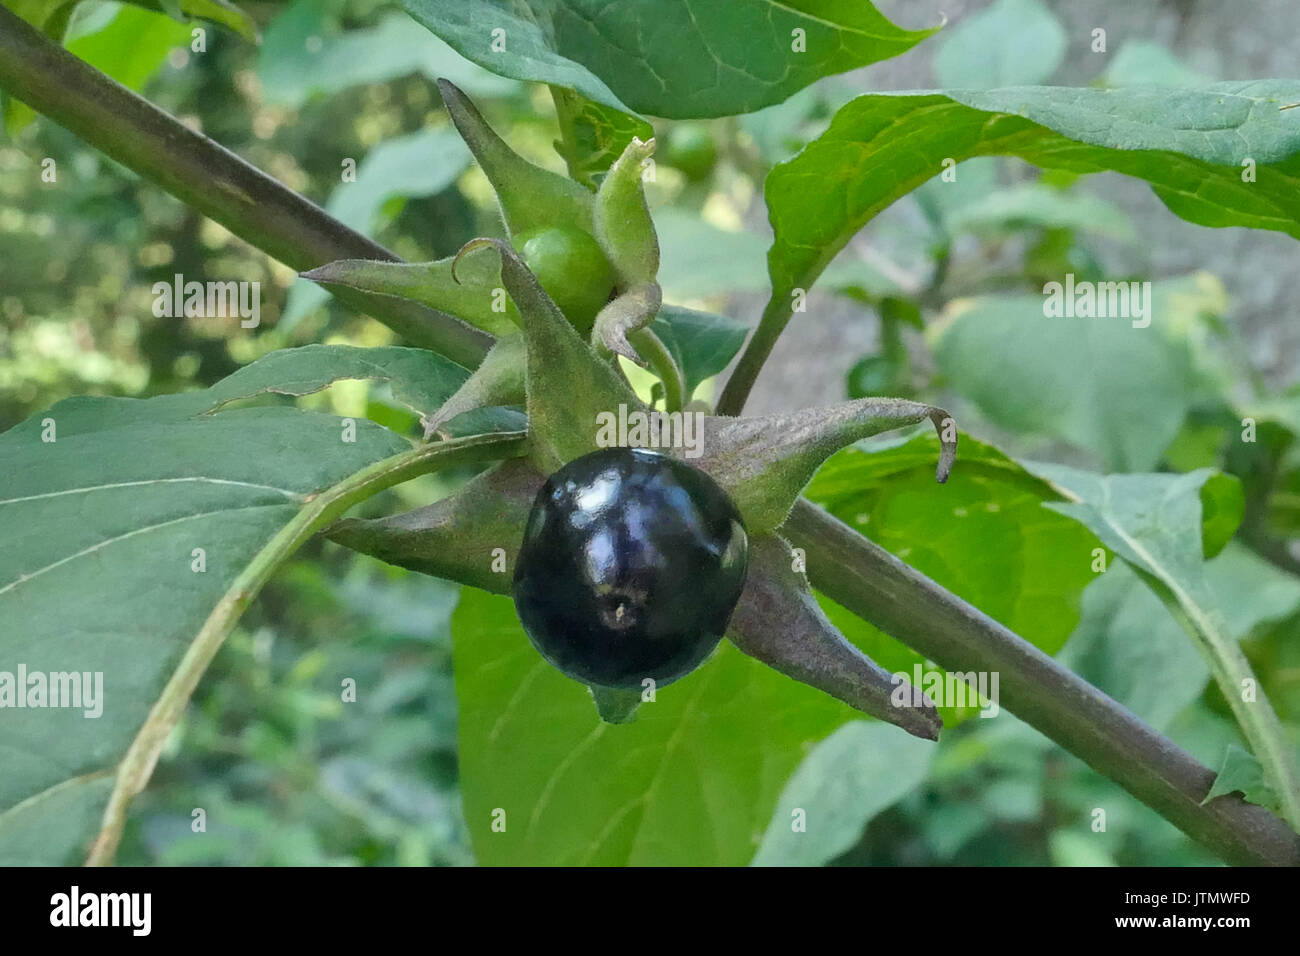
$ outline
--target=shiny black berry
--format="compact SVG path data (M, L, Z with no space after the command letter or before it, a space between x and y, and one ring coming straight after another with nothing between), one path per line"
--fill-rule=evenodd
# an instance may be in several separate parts
M642 449L610 448L568 462L547 480L534 502L516 568L513 592L518 614L532 642L547 660L570 676L589 684L615 688L639 688L646 677L662 686L696 668L720 641L740 594L746 574L747 538L740 516L727 494L705 473L678 460Z

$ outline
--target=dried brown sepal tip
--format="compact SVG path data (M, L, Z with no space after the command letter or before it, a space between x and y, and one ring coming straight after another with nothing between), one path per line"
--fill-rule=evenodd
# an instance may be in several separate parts
M658 283L650 282L632 287L609 302L596 317L593 327L593 340L612 352L627 358L642 367L650 365L648 359L640 355L628 340L629 335L647 327L658 314L662 301L662 293Z

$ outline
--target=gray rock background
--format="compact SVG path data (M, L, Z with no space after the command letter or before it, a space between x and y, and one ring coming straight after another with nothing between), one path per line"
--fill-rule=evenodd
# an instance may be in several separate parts
M1081 186L1127 211L1139 232L1138 246L1112 250L1124 272L1140 268L1155 278L1177 276L1202 268L1219 276L1231 300L1227 318L1242 334L1251 361L1274 387L1286 387L1300 379L1300 312L1292 284L1300 263L1300 245L1286 235L1247 229L1212 229L1192 225L1171 214L1145 184L1113 173L1086 179ZM1069 39L1065 61L1048 82L1054 85L1087 85L1104 71L1126 40L1157 42L1211 81L1300 76L1300 3L1295 0L1135 0L1129 3L1043 1L1063 23ZM844 397L844 375L861 356L875 347L877 320L872 312L833 295L813 291L806 314L796 315L755 385L746 413L757 414L837 401ZM945 41L946 29L902 56L861 70L846 79L862 91L924 89L938 86L932 60ZM990 6L993 0L876 0L876 8L902 27L921 28L948 18L949 31L965 17ZM904 200L869 225L854 243L867 248L887 242L890 229L906 228L916 208ZM754 322L763 307L763 296L745 296L732 303L730 313ZM1096 26L1107 30L1107 53L1091 52L1091 33Z

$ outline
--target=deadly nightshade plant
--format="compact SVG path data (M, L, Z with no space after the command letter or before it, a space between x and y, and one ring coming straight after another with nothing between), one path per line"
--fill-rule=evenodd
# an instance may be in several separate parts
M684 379L670 351L649 326L661 306L658 243L642 186L642 169L655 144L633 139L594 191L534 165L511 151L458 88L443 80L439 85L457 128L495 189L509 239L472 239L454 257L424 264L342 259L304 274L321 283L407 297L448 312L498 338L484 362L425 427L426 441L450 434L457 416L476 410L523 404L528 418L527 453L489 468L447 497L425 508L380 520L343 519L328 531L333 540L395 564L500 593L509 591L532 515L547 478L601 450L597 424L602 414L636 412L656 422L687 407ZM740 419L701 412L701 456L687 461L683 448L667 447L673 474L690 486L716 488L743 527L747 568L739 595L715 594L703 598L727 607L715 627L743 652L864 712L925 738L936 740L941 724L935 705L921 694L897 694L893 678L846 640L822 613L780 527L819 466L833 453L869 435L930 420L941 435L937 480L945 481L956 453L956 427L944 410L903 399L870 398L780 415ZM635 676L591 666L564 666L589 684L600 715L612 723L631 719L642 697ZM663 384L664 408L650 407L639 398L620 369L619 355L651 370ZM545 626L516 596L534 643ZM506 552L511 575L491 571L491 554ZM692 650L679 660L693 667L705 656ZM714 583L723 592L735 579L722 572ZM697 601L701 595L683 592L676 600ZM680 677L677 665L659 676Z

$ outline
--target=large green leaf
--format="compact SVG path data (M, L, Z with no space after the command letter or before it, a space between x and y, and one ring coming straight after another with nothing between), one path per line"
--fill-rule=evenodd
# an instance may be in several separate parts
M1164 730L1183 709L1199 697L1209 676L1209 666L1161 601L1123 562L1112 564L1084 593L1083 618L1060 657L1070 668L1159 730ZM1240 640L1264 623L1285 618L1300 608L1300 579L1282 572L1240 545L1230 544L1219 556L1205 564L1206 577L1217 607L1221 610L1229 637ZM1162 675L1159 681L1150 680L1152 674Z
M1026 466L1061 489L1066 500L1048 506L1081 522L1139 573L1187 631L1208 665L1252 749L1263 765L1292 825L1300 827L1300 798L1289 743L1273 710L1227 622L1205 569L1202 523L1204 487L1221 479L1208 469L1180 475L1148 474L1099 476L1058 465L1034 464Z
M460 763L465 812L477 859L487 865L743 865L751 859L785 782L809 748L855 714L850 708L741 654L726 642L698 671L657 692L657 700L642 704L633 723L613 726L599 720L587 689L559 673L539 656L522 631L511 600L466 587L453 618L455 683L460 707ZM494 812L504 815L504 831L493 830Z
M1082 621L1060 656L1064 664L1160 731L1202 694L1210 673L1207 664L1160 600L1123 562L1116 562L1084 592ZM1152 681L1152 674L1160 674L1160 681Z
M60 403L0 435L0 664L7 673L102 673L101 715L84 717L86 708L4 708L0 752L0 863L65 863L78 858L98 831L113 783L143 786L162 740L141 738L142 726L167 733L159 712L182 707L191 687L176 674L196 680L230 624L283 555L347 501L332 492L359 473L377 488L403 476L374 464L411 451L408 441L370 422L357 421L352 435L341 419L285 406L224 408L229 402L272 390L304 395L342 377L380 377L418 407L451 391L465 372L433 354L404 349L368 350L319 346L271 355L205 391L148 399L74 398Z
M1191 222L1211 226L1250 226L1300 235L1300 111L1286 108L1300 101L1300 81L1264 80L1255 82L1221 83L1190 91L1153 87L1106 90L1035 87L861 96L840 109L828 130L791 161L777 166L766 180L766 195L776 239L768 255L773 289L771 312L787 316L793 289L807 289L849 239L882 210L942 171L944 161L987 155L1012 155L1042 167L1081 173L1116 171L1148 181L1170 209ZM1243 161L1255 163L1255 181L1243 181Z
M1123 471L1152 469L1196 402L1215 393L1217 384L1197 365L1193 342L1206 331L1204 317L1220 313L1226 299L1217 278L1201 275L1152 285L1150 300L1142 296L1145 317L1046 317L1044 296L990 297L959 302L942 322L932 326L931 337L938 367L962 396L974 402L992 421L1007 429L1064 439L1092 452L1106 468Z
M1096 537L1042 506L1060 497L1052 488L992 447L962 434L956 464L946 485L937 485L932 478L938 440L931 433L876 450L853 448L840 453L825 464L806 491L808 497L899 557L1050 654L1061 648L1079 621L1081 594L1091 579ZM847 637L888 671L911 675L923 657L825 598L822 606ZM974 706L955 707L940 701L945 727L978 712ZM927 674L936 668L922 665Z
M626 0L612 5L605 0L402 0L410 14L470 60L502 75L569 87L592 100L617 109L673 118L711 117L749 112L782 100L824 76L840 73L905 52L933 31L907 31L894 26L866 0L696 0L669 4L658 0Z
M963 17L947 30L935 59L935 69L940 85L951 88L984 88L1039 84L1050 78L1063 60L1067 43L1066 33L1056 16L1038 0L997 0L991 6Z
M651 326L672 354L683 374L687 397L691 395L700 383L724 370L743 344L748 333L748 325L725 316L702 312L671 305L664 305Z
M896 802L924 780L936 749L932 744L884 724L855 721L844 725L814 748L796 770L782 792L753 864L757 866L822 865L853 846L868 820Z

